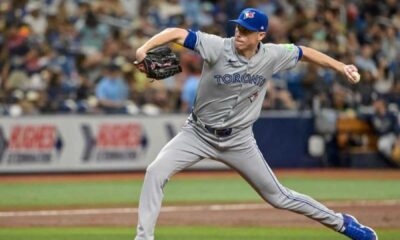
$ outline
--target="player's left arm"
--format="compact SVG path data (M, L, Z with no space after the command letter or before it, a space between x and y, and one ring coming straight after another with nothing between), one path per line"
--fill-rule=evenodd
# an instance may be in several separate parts
M358 70L353 64L347 65L315 49L303 46L300 46L301 49L303 53L301 60L315 64L316 64L322 67L327 67L332 69L344 75L349 82L353 84L357 83L359 81L359 77L358 80L355 73L358 73Z

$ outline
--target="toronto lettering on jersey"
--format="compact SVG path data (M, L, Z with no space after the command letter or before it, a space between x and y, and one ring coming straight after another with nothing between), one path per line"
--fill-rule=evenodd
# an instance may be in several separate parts
M263 86L266 81L266 80L263 76L259 75L252 75L247 73L242 75L238 73L234 73L236 74L232 74L216 75L215 74L214 79L216 79L218 85L240 83L257 85L258 86Z

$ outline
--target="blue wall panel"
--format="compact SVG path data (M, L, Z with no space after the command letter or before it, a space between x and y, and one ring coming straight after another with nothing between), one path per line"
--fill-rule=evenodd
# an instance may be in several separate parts
M314 167L318 167L322 166L319 160L311 158L308 154L308 138L313 134L313 119L310 117L282 117L278 116L274 117L265 116L258 119L253 128L256 140L263 155L269 165L273 168L291 168Z

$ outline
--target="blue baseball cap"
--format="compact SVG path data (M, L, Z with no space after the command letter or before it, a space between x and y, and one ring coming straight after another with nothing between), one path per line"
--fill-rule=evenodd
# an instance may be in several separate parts
M268 27L268 18L266 14L259 10L254 8L247 8L243 10L239 16L238 19L233 20L229 20L233 22L234 22L247 29L251 31L258 32L266 32Z

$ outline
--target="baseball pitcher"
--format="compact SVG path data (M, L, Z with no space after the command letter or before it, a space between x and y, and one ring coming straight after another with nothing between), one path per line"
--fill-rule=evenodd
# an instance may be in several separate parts
M224 38L199 31L195 32L178 28L168 28L153 37L136 51L137 62L142 62L150 50L172 41L198 53L205 60L193 110L186 123L178 135L165 146L147 169L140 198L136 240L153 240L155 227L163 199L163 189L170 178L178 172L205 158L215 159L227 165L240 173L266 202L279 209L286 209L306 216L352 239L359 240L378 240L377 235L373 229L362 225L351 215L335 212L308 196L298 193L283 186L277 179L259 150L252 131L252 125L259 116L266 91L267 81L275 73L293 68L300 60L332 69L345 76L350 83L356 83L359 79L357 69L354 65L347 65L311 48L289 44L262 44L268 27L268 17L258 9L248 8L243 10L237 19L232 21L236 23L235 34L233 38Z

